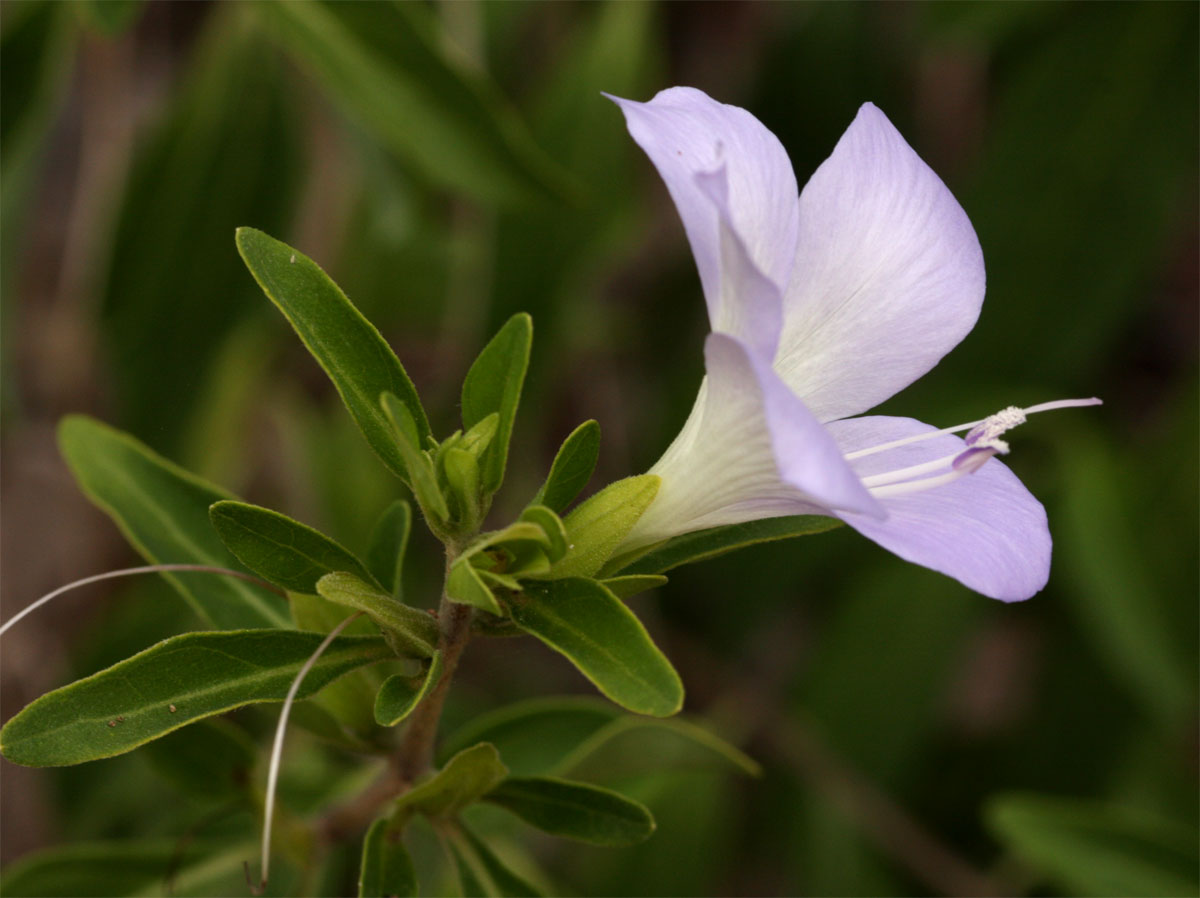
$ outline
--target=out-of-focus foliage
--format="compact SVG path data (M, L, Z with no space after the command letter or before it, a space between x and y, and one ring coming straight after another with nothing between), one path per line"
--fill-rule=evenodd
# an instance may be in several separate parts
M516 846L522 823L495 808L475 808L454 844L460 863L586 894L957 894L980 888L1041 894L1196 893L1197 561L1197 5L1188 3L724 4L453 2L402 5L53 3L21 0L0 7L0 211L2 215L5 600L15 609L64 579L50 550L12 552L42 503L62 502L66 490L17 490L61 468L43 434L64 411L90 411L250 500L308 522L368 562L374 523L405 490L378 462L323 377L246 273L233 242L235 227L258 227L298 247L329 272L402 357L438 433L458 427L457 390L476 351L516 312L532 313L537 335L494 519L509 520L534 497L563 439L589 417L605 431L594 486L646 470L687 414L700 376L704 307L682 230L664 190L602 92L641 98L680 82L749 109L782 139L803 183L866 99L880 106L959 197L979 234L990 275L979 326L937 369L882 410L950 425L1005 407L1069 395L1101 395L1105 407L1036 419L1013 435L1011 465L1048 507L1057 552L1049 588L1022 606L1000 606L878 550L846 529L765 545L673 572L670 585L631 601L688 686L688 709L763 764L762 778L733 778L711 762L647 773L644 743L615 738L578 768L652 810L658 832L633 850L536 844L533 858ZM260 747L271 717L251 708L234 713L207 795L145 752L19 779L6 762L0 832L7 861L41 846L74 844L14 863L2 884L6 895L154 892L172 866L177 895L237 891L255 822L222 785L248 733ZM36 695L195 626L195 614L165 586L141 583L103 606L80 594L5 639L5 720ZM457 681L453 719L530 696L586 690L586 682L551 651L527 636L514 663L511 640L471 647ZM362 787L363 772L315 738L295 732L283 773L283 806L295 814ZM602 731L608 718L560 705L520 718L528 733L495 724L505 761L521 775L577 775L546 766L560 736ZM285 814L279 892L355 889L356 845L317 882L301 882ZM432 601L442 566L433 544L414 527L403 591L413 605ZM90 558L124 563L90 517ZM31 544L53 545L79 507L67 506ZM433 838L408 845L418 866L437 856ZM120 140L97 112L129 125Z

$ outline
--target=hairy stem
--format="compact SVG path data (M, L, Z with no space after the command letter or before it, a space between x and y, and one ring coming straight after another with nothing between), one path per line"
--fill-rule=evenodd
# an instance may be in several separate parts
M353 800L329 813L320 824L319 834L325 841L337 841L359 833L378 813L380 807L409 789L431 764L434 744L443 708L457 664L470 637L473 609L469 606L451 601L443 590L439 611L440 630L438 648L442 658L442 674L437 684L415 709L407 725L401 744L388 769L379 779ZM451 546L447 549L446 576L457 554Z
M411 784L430 766L434 743L444 703L458 662L471 634L471 621L473 610L470 606L453 602L443 595L439 611L440 633L438 648L442 657L442 675L432 690L414 711L408 725L396 759L397 773L404 783Z

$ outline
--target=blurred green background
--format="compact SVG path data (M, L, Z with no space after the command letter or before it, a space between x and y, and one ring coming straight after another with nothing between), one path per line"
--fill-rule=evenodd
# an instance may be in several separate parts
M59 416L85 410L125 428L186 467L362 549L374 518L402 489L370 453L316 365L262 296L234 251L233 228L250 224L288 241L322 264L393 344L423 395L438 433L454 429L460 378L485 339L516 310L534 314L535 351L497 520L520 507L541 480L559 442L581 419L597 417L605 435L595 487L649 467L684 420L702 372L704 306L682 229L663 187L601 91L645 100L667 85L689 84L749 109L783 140L803 184L866 99L876 102L956 194L977 228L989 272L988 298L976 330L932 373L882 409L946 425L1050 398L1101 395L1103 408L1039 417L1015 435L1011 466L1047 506L1057 547L1049 587L1028 603L1003 607L894 557L845 529L688 567L635 606L684 677L689 710L765 764L760 781L685 768L624 783L656 811L660 831L641 848L620 851L533 846L563 891L614 895L1195 894L1197 889L1197 126L1198 6L1193 3L588 3L482 2L311 4L5 1L0 8L0 276L3 288L3 616L71 578L136 562L109 522L80 496L53 447ZM2 850L6 863L48 846L122 837L157 840L159 860L125 864L109 889L146 889L181 838L222 830L219 796L188 794L141 753L56 772L2 766ZM165 584L147 582L69 597L16 629L3 648L3 718L49 689L199 623ZM468 652L452 717L528 696L588 691L581 677L541 646L503 641ZM288 789L294 807L345 779L346 765L296 737ZM433 596L441 560L417 538L409 594Z

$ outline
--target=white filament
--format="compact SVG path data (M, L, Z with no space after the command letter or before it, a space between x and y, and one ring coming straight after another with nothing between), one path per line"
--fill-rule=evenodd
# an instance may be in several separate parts
M267 884L269 872L270 844L276 789L282 754L283 742L289 715L297 693L304 679L320 657L333 641L351 623L364 613L356 612L334 627L303 665L292 682L283 704L275 735L269 764L267 786L264 807L264 824L262 842L262 854L260 891Z
M876 497L887 497L903 495L923 491L945 485L971 473L975 469L957 469L937 476L921 479L888 484L870 488L870 493Z
M868 487L873 494L877 494L875 488L881 486L894 483L924 474L940 470L951 464L962 453L955 453L929 462L861 478L864 485Z
M190 564L157 564L109 571L77 580L56 589L26 607L0 626L0 636L23 618L55 598L75 588L104 580L146 573L173 572L195 572L225 575L245 580L267 588L274 592L279 591L276 587L258 578L240 571L206 565Z
M892 441L845 454L845 459L851 460L939 436L972 429L1010 411L1011 407L995 416L946 428ZM1092 406L1102 404L1101 400L1095 397L1084 399L1063 399L1039 404L1022 409L1015 409L1025 416L1041 412L1062 408Z

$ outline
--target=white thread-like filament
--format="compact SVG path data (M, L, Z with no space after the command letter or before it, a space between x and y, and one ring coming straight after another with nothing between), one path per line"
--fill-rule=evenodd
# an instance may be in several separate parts
M332 641L351 623L364 613L356 612L334 627L307 660L295 677L285 698L276 730L269 765L264 810L260 891L266 886L269 874L270 844L276 789L284 739L288 718L297 693L304 679Z
M987 418L892 441L845 454L846 460L851 460L924 440L973 428L989 420ZM1101 400L1095 397L1083 399L1064 399L1037 404L1020 410L1026 415L1063 408L1092 406L1102 404Z
M206 565L190 564L157 564L109 571L77 580L56 589L26 607L0 626L0 637L19 621L55 598L75 588L104 580L147 573L176 572L193 572L223 575L242 579L281 594L278 588L256 577L240 571Z

